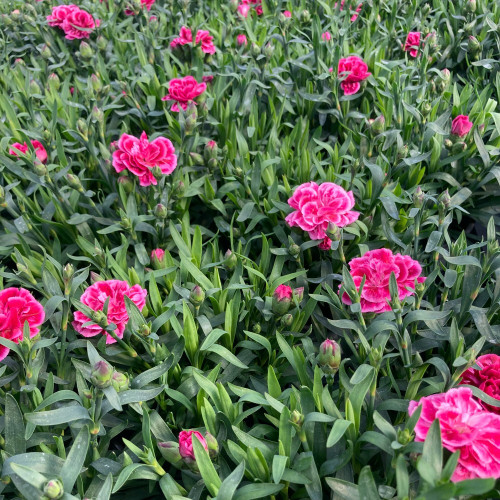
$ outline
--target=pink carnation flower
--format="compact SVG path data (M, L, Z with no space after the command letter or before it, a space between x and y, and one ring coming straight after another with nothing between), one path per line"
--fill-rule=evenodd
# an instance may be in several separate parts
M275 290L273 295L276 300L282 302L280 301L286 300L290 301L292 299L293 291L291 287L286 285L279 285Z
M193 40L192 35L192 33L190 29L184 26L182 26L179 35L179 37L175 38L170 44L170 46L173 50L179 46L188 45L186 44L191 44Z
M95 311L102 311L106 301L109 297L107 316L108 323L114 323L117 327L114 331L118 338L122 338L124 331L129 319L125 304L125 295L141 310L144 308L147 291L143 289L138 285L130 287L126 281L112 280L107 281L98 281L87 288L80 298L81 302ZM78 332L85 337L92 337L101 334L106 334L106 344L114 343L117 341L100 326L94 323L89 325L84 325L92 320L83 313L77 310L74 314L73 328Z
M52 7L52 14L47 17L48 24L52 27L59 27L61 28L64 21L73 10L79 10L79 6L72 4L68 5L61 5Z
M349 263L351 275L358 292L362 281L366 277L362 291L360 303L362 312L373 312L378 313L390 311L391 307L388 302L391 298L389 288L389 284L391 273L395 274L398 287L399 300L403 300L414 293L415 282L421 283L425 281L425 277L419 277L422 271L421 264L407 255L395 254L389 249L380 249L366 252L362 257L352 259ZM341 300L346 304L352 304L351 300L345 292Z
M298 187L291 198L289 198L288 203L295 211L288 215L285 220L290 227L297 226L308 232L311 239L324 239L326 235L326 231L329 222L341 227L345 226L352 223L357 220L360 214L352 209L355 203L352 191L346 192L342 187L330 182L325 182L319 185L314 182L309 182Z
M468 115L458 115L452 122L451 133L459 137L465 137L469 132L473 126L473 123L469 119Z
M289 18L293 17L292 16L292 13L289 11L287 10L283 12L284 17Z
M204 30L199 30L196 35L195 44L201 44L202 51L207 54L213 54L216 52L216 48L213 42L213 38L208 31Z
M410 416L420 405L422 409L420 417L415 427L416 441L424 441L431 425L435 419L439 419L443 447L452 452L459 451L460 455L457 467L452 477L452 481L456 482L466 479L500 477L500 423L500 415L485 411L474 398L471 389L463 388L452 389L445 393L433 395L421 398L419 402L411 401L408 409Z
M195 460L195 458L192 441L194 436L198 439L205 449L208 451L208 446L204 437L200 432L196 431L188 430L190 431L181 431L179 434L179 452L182 458L190 460Z
M327 32L322 33L321 37L323 41L330 41L332 37L331 36L330 32L326 31Z
M244 3L241 3L238 7L238 12L243 18L247 18L251 8L249 4Z
M168 95L162 98L163 101L171 100L175 101L171 109L173 111L180 111L179 106L184 110L186 110L189 103L193 101L206 90L206 82L198 83L194 77L190 76L187 76L183 78L176 78L170 81Z
M46 163L48 157L47 152L42 144L38 140L34 140L30 142L32 146L35 151L36 156L41 163ZM29 147L25 141L23 144L17 143L12 144L9 150L9 154L15 156L19 156L19 152L26 155L29 155Z
M363 3L360 3L356 8L355 13L351 16L350 21L353 22L357 19L358 15L362 8ZM343 10L345 4L345 0L341 0L340 5L340 11L344 11ZM337 8L337 2L334 4L334 8Z
M340 59L338 65L338 73L339 77L346 77L340 84L343 90L345 95L349 95L357 93L360 89L360 82L372 75L368 71L368 66L359 56L350 56L346 58Z
M89 38L91 31L100 25L100 20L94 20L93 16L87 12L78 8L73 8L68 14L63 21L60 27L62 28L65 33L65 39L78 39Z
M157 180L151 171L155 167L159 167L163 174L168 175L172 173L176 167L177 163L177 158L175 154L175 150L170 140L163 137L159 137L150 142L144 131L139 138L123 133L118 142L118 148L113 154L113 165L117 173L119 173L126 169L138 177L141 186L157 185Z
M244 45L246 46L248 42L245 34L241 34L237 35L237 44L241 46Z
M23 288L16 288L12 287L0 291L0 337L19 343L23 337L24 324L27 320L29 326L30 338L36 336L39 332L39 326L43 323L45 316L43 307L32 295L29 291ZM3 360L8 354L10 349L0 344L0 360Z
M461 383L471 385L477 387L490 396L495 399L500 400L500 356L493 354L487 354L481 356L476 359L476 363L482 370L478 370L470 367L463 373ZM493 406L478 400L478 403L482 405L485 409L500 415L500 407Z
M405 43L404 48L403 50L409 52L412 57L417 57L420 43L421 33L419 32L409 32Z

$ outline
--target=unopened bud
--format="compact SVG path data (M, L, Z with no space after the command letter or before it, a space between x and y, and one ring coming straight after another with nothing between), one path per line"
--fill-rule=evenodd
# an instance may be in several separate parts
M123 188L126 193L129 194L134 190L134 183L129 177L125 176L122 176L118 177L117 181Z
M160 203L161 204L157 204L154 210L154 214L157 218L161 219L165 219L167 217L168 211L166 206Z
M403 159L407 157L409 152L409 148L408 144L403 144L398 150L397 156L399 161L400 160Z
M291 302L293 293L291 287L284 285L279 285L276 289L273 294L272 301L272 310L275 314L279 315L283 315L287 313L290 307Z
M295 258L299 256L300 254L300 246L294 243L295 244L291 244L288 250L291 256Z
M217 158L218 148L217 144L215 141L211 140L212 141L208 141L205 147L204 152L204 156L206 161Z
M150 324L144 324L139 327L139 332L142 336L146 337L150 335L151 333L151 328Z
M99 50L105 50L107 46L108 42L108 40L104 37L102 35L97 38L96 43Z
M273 54L275 49L274 50L274 46L270 43L267 43L264 48L263 51L265 56L269 58L272 57Z
M76 176L72 174L67 174L66 177L68 185L72 188L78 191L82 191L83 189L80 179Z
M476 10L477 9L477 5L476 0L466 0L464 7L465 11L469 13L474 13Z
M425 197L425 194L419 185L417 187L413 195L413 203L416 208L422 208Z
M112 376L111 384L117 392L121 392L125 391L129 389L129 378L127 374L122 373L115 371Z
M238 261L237 257L231 250L227 250L227 251L224 256L223 266L228 270L233 270L236 266Z
M83 40L80 44L80 53L83 58L90 58L93 56L93 52L92 49L88 43L84 41Z
M466 143L462 141L455 142L452 146L451 150L452 154L459 154L463 152L467 149L467 145Z
M74 270L74 266L70 263L69 263L64 266L62 274L63 276L63 281L65 282L69 282L73 276L75 271Z
M88 128L87 124L85 120L81 118L80 117L77 121L77 128L78 132L82 135L83 138L87 140L88 138Z
M290 327L293 323L293 315L289 313L288 313L284 315L283 315L280 320L281 324L286 327Z
M95 75L97 74L92 74L90 78L92 86L92 89L93 87L94 91L99 92L102 88L102 81L99 76Z
M199 165L203 165L204 163L203 157L198 153L194 152L189 153L189 154L195 164Z
M185 130L187 134L193 132L196 127L197 120L197 116L194 114L189 114L186 119L185 122Z
M327 339L320 345L318 359L318 363L325 374L335 374L340 366L341 359L341 355L340 346L334 341L330 339Z
M379 134L385 131L385 118L383 115L379 115L378 117L371 122L370 127L374 134Z
M295 410L291 412L290 422L295 426L299 428L303 425L305 419L304 415L297 410Z
M299 14L300 21L307 24L308 23L311 21L311 16L309 11L308 10L304 10Z
M293 297L295 297L299 303L303 300L304 294L304 287L298 287L293 290Z
M438 198L438 202L439 206L441 206L446 210L448 209L450 205L451 199L449 195L448 189L446 189Z
M41 177L45 176L47 173L47 169L39 160L35 160L34 163L33 169L36 175L40 176Z
M52 500L52 499L56 500L61 498L64 494L64 489L62 483L57 479L53 479L46 482L44 486L43 491L45 497Z
M104 114L102 110L96 106L95 105L92 109L91 115L94 120L98 122L102 122L104 119Z
M55 73L51 73L48 78L49 88L54 91L58 91L60 87L60 80L57 74Z
M421 111L421 112L424 117L428 116L432 109L432 105L428 102L426 100L423 104L422 102Z
M213 435L208 432L206 432L204 437L206 442L209 454L211 459L214 459L218 454L219 450L219 446L217 440Z
M30 83L30 94L40 94L41 90L39 85L38 84L35 80L31 80Z
M261 49L258 44L257 45L254 41L251 45L250 51L252 55L252 56L256 57L261 54Z
M205 299L205 293L203 289L198 285L195 285L192 289L190 293L189 299L191 303L193 306L198 307L202 304Z
M334 241L340 241L341 237L341 231L339 227L330 221L325 232L328 237L329 238Z
M467 51L472 54L474 55L480 52L481 50L481 45L479 41L474 36L470 36L469 39L467 47Z
M49 47L45 44L44 44L40 52L42 57L45 59L47 59L51 57L51 51Z
M91 374L91 381L97 388L102 389L109 387L112 383L112 379L114 371L112 366L108 363L104 361L98 361L93 367Z

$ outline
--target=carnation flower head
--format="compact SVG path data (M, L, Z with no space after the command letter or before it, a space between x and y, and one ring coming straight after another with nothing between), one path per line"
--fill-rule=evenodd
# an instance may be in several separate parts
M31 143L33 149L38 160L43 163L46 163L48 157L47 152L43 145L37 140L32 140ZM9 154L15 156L19 156L19 152L25 155L29 155L29 146L25 141L23 144L17 143L12 144L9 150Z
M130 287L126 281L114 280L99 281L88 287L82 295L80 301L94 311L102 311L107 300L109 299L107 313L107 321L116 325L114 332L118 338L122 338L124 331L129 319L124 298L126 295L141 311L144 307L147 294L146 290L137 285ZM74 313L73 328L78 332L85 337L92 337L101 334L106 334L106 344L116 343L116 340L110 335L99 325L93 323L89 325L84 325L92 320L79 310Z
M402 301L414 293L415 283L423 283L425 278L421 276L422 268L419 262L407 255L395 254L389 249L379 249L366 252L362 257L352 259L349 263L350 272L357 290L359 291L361 283L365 279L360 298L361 312L371 312L380 313L392 310L389 302L391 298L389 287L391 273L394 273L397 281L399 300ZM347 293L343 293L342 300L346 304L352 303Z
M19 343L23 337L23 332L25 321L29 324L30 339L39 333L39 327L43 322L45 318L45 314L43 306L37 301L29 291L23 288L10 287L0 291L0 337ZM0 360L2 360L9 354L9 348L0 344Z
M407 36L403 50L409 52L412 57L416 58L418 55L418 51L420 43L421 33L419 32L409 32Z
M340 59L338 65L338 74L340 78L344 78L340 85L343 90L345 95L351 95L357 93L360 89L361 85L360 82L368 78L371 74L368 70L367 64L358 56L350 56L346 58Z
M163 175L170 175L175 169L177 165L177 158L174 147L169 139L163 137L159 137L149 142L147 135L144 131L139 138L127 134L123 134L118 141L117 148L113 153L113 165L117 173L127 170L138 177L141 186L157 185L157 180L153 174L153 168L158 167Z
M191 430L186 431L181 431L179 434L179 452L182 458L189 461L194 461L195 457L193 447L193 438L197 438L206 450L208 451L208 448L206 440L200 432Z
M206 82L198 83L194 77L190 76L187 76L183 78L175 78L169 82L169 87L168 94L161 99L164 101L172 100L174 103L171 109L173 111L180 111L179 106L185 111L190 103L196 104L195 99L206 91Z
M435 419L439 419L443 447L451 452L460 451L458 465L452 477L452 481L458 481L477 478L500 478L500 472L500 415L485 411L473 396L472 391L468 388L460 387L444 393L437 394L421 398L419 402L411 401L409 407L410 416L420 405L422 409L415 428L415 441L424 441L431 426Z
M301 185L296 189L293 195L287 202L295 211L288 215L285 219L288 225L292 227L296 226L308 232L311 239L319 239L323 240L326 236L325 232L330 222L341 228L356 221L360 214L352 209L355 204L354 197L352 191L347 192L339 185L329 182L325 182L319 185L314 182L310 182Z

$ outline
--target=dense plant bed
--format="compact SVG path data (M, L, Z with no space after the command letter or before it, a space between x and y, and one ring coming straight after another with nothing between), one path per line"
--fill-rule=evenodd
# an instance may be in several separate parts
M404 499L499 498L500 458L500 253L497 237L500 209L500 3L492 0L279 1L271 0L80 0L76 5L57 0L4 0L0 2L2 33L0 40L0 404L1 498L50 499L62 498L273 499Z

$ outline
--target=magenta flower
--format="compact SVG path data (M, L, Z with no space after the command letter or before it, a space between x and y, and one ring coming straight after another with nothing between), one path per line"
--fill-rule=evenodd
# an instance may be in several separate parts
M89 38L92 30L100 25L100 21L94 19L92 15L85 11L78 8L73 8L67 15L60 26L65 33L65 38L70 40L77 39Z
M209 54L213 54L216 52L216 48L213 42L213 38L208 31L204 30L199 30L196 34L194 46L200 44L203 52ZM175 38L170 44L170 46L173 50L179 46L189 45L193 44L193 37L192 32L188 27L183 26L180 31L179 37Z
M485 411L482 407L474 398L470 389L464 387L449 390L445 393L433 395L421 398L419 402L411 401L408 409L410 416L420 405L422 409L420 417L415 427L416 441L424 441L434 420L438 419L440 424L443 447L452 452L459 451L458 465L451 479L455 482L467 479L482 478L500 478L500 415Z
M19 343L23 337L24 322L27 321L29 326L30 338L36 336L39 332L39 327L43 322L45 318L45 313L43 307L32 295L29 291L23 288L15 288L13 287L4 289L0 291L0 337ZM4 359L10 351L7 347L0 345L0 360Z
M195 459L192 440L194 435L198 439L205 449L208 451L207 443L205 439L201 433L197 431L190 430L188 431L181 431L179 434L179 453L183 459L188 459L188 461L194 461Z
M465 137L469 132L473 126L473 123L469 119L468 115L459 115L452 121L451 134L455 135L459 137Z
M476 363L482 370L478 370L470 367L463 373L462 377L461 384L468 384L477 387L490 396L495 399L500 400L500 356L493 354L488 354L480 356L476 359ZM485 410L491 411L500 415L500 407L493 406L478 400L478 403L483 406Z
M150 11L153 4L154 4L156 0L141 0L140 3L141 3L141 7L146 7L147 11ZM135 13L133 10L129 9L125 9L124 13L129 16L132 15L136 14Z
M157 185L157 180L153 173L152 169L158 167L162 174L168 175L172 173L176 167L177 163L177 158L175 154L175 150L170 140L163 137L159 137L150 142L144 131L139 138L127 134L123 134L118 141L118 148L113 154L113 165L117 173L119 173L126 169L138 177L141 186Z
M102 311L106 300L109 298L107 314L107 319L108 323L114 323L117 327L114 332L118 338L122 338L124 331L129 319L125 304L124 296L127 296L141 311L144 307L147 294L146 290L137 285L130 287L126 281L112 280L106 281L98 281L87 288L80 298L81 302L95 311ZM72 325L75 330L85 337L92 337L101 334L106 334L106 344L116 343L116 340L110 335L99 325L94 323L89 325L84 325L92 320L80 311L75 311Z
M46 18L48 22L49 26L62 28L62 25L64 21L73 10L79 10L79 6L72 4L68 5L61 5L52 7L52 13Z
M287 10L283 12L284 17L289 18L293 17L292 16L292 13L289 11Z
M31 144L39 161L46 164L48 156L47 152L42 144L36 140L32 140ZM23 144L17 143L12 144L9 150L9 154L15 156L19 156L19 152L26 155L29 154L29 147L25 141Z
M419 32L409 32L407 36L403 50L409 52L412 57L417 57L420 43L421 33Z
M243 45L247 45L248 41L247 42L247 38L245 34L241 34L237 35L237 44L241 46Z
M291 198L289 198L288 203L295 211L288 215L285 220L290 227L296 226L308 232L311 239L324 239L326 235L326 231L329 222L341 227L345 226L352 223L357 220L360 214L352 209L355 203L352 191L346 192L342 187L330 182L325 182L319 185L314 182L309 182L298 187Z
M425 278L420 276L422 269L420 264L407 255L395 254L389 249L380 249L366 252L362 257L352 259L349 263L351 275L358 292L362 281L366 278L362 290L360 302L362 312L372 312L379 313L391 310L389 284L391 273L395 274L398 288L399 300L403 300L414 293L415 282L420 283L424 282ZM352 304L351 300L345 292L341 300L346 304Z
M350 56L349 57L340 59L338 65L338 74L340 78L344 78L340 85L343 90L345 95L351 95L357 93L361 87L360 82L366 79L372 74L368 72L368 66L359 56Z
M183 110L187 109L188 104L192 102L206 90L206 82L198 83L194 77L190 76L187 76L183 78L175 78L169 82L169 87L168 94L161 99L164 101L170 100L175 101L171 109L173 111L179 111L179 105Z
M331 36L330 32L326 31L327 32L322 33L321 37L323 41L330 41L332 37Z
M291 287L286 285L279 285L275 290L273 295L276 299L278 301L290 300L292 299L293 291Z

